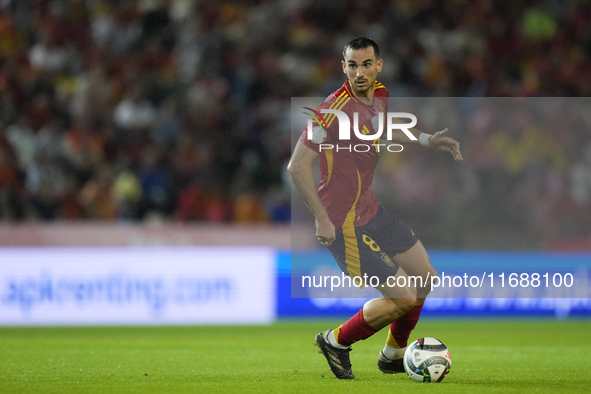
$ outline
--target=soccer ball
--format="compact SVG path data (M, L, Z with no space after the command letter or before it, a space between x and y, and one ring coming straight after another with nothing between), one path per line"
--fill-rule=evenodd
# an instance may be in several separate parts
M450 353L447 347L440 341L431 337L425 337L415 341L408 346L404 354L403 363L405 370L412 380L416 382L429 382L436 383L441 382L448 373L452 365L452 361Z

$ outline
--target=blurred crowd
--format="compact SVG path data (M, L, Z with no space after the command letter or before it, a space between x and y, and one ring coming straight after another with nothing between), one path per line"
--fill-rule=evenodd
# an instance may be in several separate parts
M422 238L439 247L496 247L500 243L514 247L543 247L544 241L589 237L591 228L591 114L591 98L556 97L440 98L391 98L393 106L415 114L425 128L435 131L448 126L450 135L460 140L464 161L455 163L449 154L419 147L410 147L400 154L382 155L375 189L382 201L395 208Z
M591 96L591 1L559 0L500 2L489 0L323 0L215 0L0 0L0 220L60 219L133 220L156 219L209 222L280 222L290 220L290 193L284 170L291 148L289 111L291 97L327 96L344 82L340 62L343 45L354 36L365 35L379 42L385 65L378 78L394 96L440 97ZM503 152L487 163L481 156L466 164L479 185L469 199L476 218L493 209L512 219L511 210L492 197L501 192L521 213L517 200L537 206L557 204L576 211L577 223L590 217L591 132L577 133L575 142L566 135L544 134L542 138L560 152L560 160L546 160L539 170L543 179L554 177L558 188L539 182L532 191L523 189L520 178L529 168L528 135L492 135L464 130L457 135L465 149ZM443 193L424 198L443 215L459 203ZM391 177L414 160L411 154L393 167ZM571 234L588 233L588 227L572 224ZM433 188L439 190L444 177L433 177ZM551 186L563 190L557 198ZM522 151L510 142L520 140Z

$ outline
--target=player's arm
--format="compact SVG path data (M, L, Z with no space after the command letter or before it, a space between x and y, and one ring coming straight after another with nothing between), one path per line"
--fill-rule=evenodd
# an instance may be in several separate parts
M420 144L425 146L429 146L447 152L451 153L456 161L464 160L461 154L459 142L452 138L447 136L448 130L447 128L432 135L426 134L415 128L406 129L415 136L416 140L411 140L401 129L396 129L392 131L392 142L404 145L416 145ZM393 119L394 123L407 123L397 119Z
M287 168L293 182L305 203L315 217L317 222L316 235L320 242L325 245L331 245L335 240L335 228L333 224L330 220L327 212L318 195L317 188L312 169L312 165L318 154L318 153L307 147L300 141L298 141L295 148Z

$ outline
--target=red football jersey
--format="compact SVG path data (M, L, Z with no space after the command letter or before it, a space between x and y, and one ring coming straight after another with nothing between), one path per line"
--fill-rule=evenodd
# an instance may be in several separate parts
M378 114L382 112L384 130L382 136L386 135L386 113L388 109L388 90L376 80L374 97L370 105L364 103L354 96L347 80L341 88L332 94L315 111L321 114L324 120L317 118L322 124L313 121L314 139L309 139L305 129L299 140L309 148L319 153L321 178L318 189L319 196L336 230L344 225L364 226L375 216L379 203L372 190L371 186L380 151L374 144L379 144L379 140L363 140L357 137L353 130L355 126L354 113L358 114L358 129L361 134L375 134L378 126ZM321 113L321 109L334 109L342 111L347 114L350 121L350 140L339 140L339 122L335 114ZM333 149L326 149L332 145Z

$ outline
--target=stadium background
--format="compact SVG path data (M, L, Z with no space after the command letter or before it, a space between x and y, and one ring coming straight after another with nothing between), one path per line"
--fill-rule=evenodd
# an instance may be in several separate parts
M384 377L375 372L375 358L384 341L383 332L354 347L355 382L327 380L325 359L313 353L310 336L357 312L364 299L320 297L292 298L290 281L294 259L314 273L334 273L335 263L317 244L308 212L292 189L285 170L292 146L290 107L292 97L324 97L344 82L340 67L342 46L361 33L379 42L386 66L378 78L395 97L565 98L584 107L591 92L591 4L588 0L499 1L477 0L318 1L306 0L0 0L0 379L1 393L78 392L253 392L388 392L394 387L415 392L433 391L402 376ZM573 272L591 280L591 141L589 111L570 111L561 129L526 118L515 128L452 127L449 132L461 142L465 162L455 163L446 155L419 148L382 161L375 184L382 201L399 213L421 236L438 270L534 270ZM571 367L590 353L591 297L530 297L500 292L489 298L467 297L431 298L411 339L435 335L449 346L455 362L451 374L436 390L443 393L504 392L588 392L589 371Z
M325 259L315 242L310 224L290 224L291 217L310 218L297 200L292 203L290 182L285 170L292 146L289 115L291 97L324 97L342 84L341 50L350 37L367 34L380 44L385 66L378 79L397 97L582 97L591 95L591 4L587 1L526 1L517 3L482 1L196 1L0 0L0 240L4 274L2 307L13 315L4 324L112 324L110 298L94 298L84 280L112 275L124 268L132 277L144 268L120 257L113 266L80 262L65 270L69 258L61 257L36 266L35 247L116 247L124 256L129 246L169 251L171 260L181 245L194 247L184 261L194 275L210 275L210 253L236 252L230 260L261 251L273 262L261 269L269 270L267 313L259 321L271 322L278 316L348 313L359 307L354 303L323 309L288 298L282 278L290 276L285 254L289 248ZM393 191L380 197L415 228L422 228L421 238L436 257L452 251L461 257L472 251L498 251L497 259L504 260L511 249L541 253L578 251L582 266L589 266L591 210L591 136L588 117L581 115L570 133L554 133L533 123L509 130L450 129L450 133L461 142L465 160L460 167L445 156L417 150L378 170ZM67 308L95 303L105 310L105 321L86 321ZM87 277L65 293L66 302L43 286L76 276ZM196 303L187 310L195 323L218 323L224 309L209 319ZM148 309L131 324L167 323L165 316ZM150 303L149 292L137 284L141 296L129 295L128 308ZM552 306L534 313L564 317L570 313ZM527 308L499 307L497 313L527 313ZM63 320L44 320L42 311L63 314ZM585 300L575 310L588 315L591 307ZM85 249L90 257L112 249ZM203 284L196 284L195 299L203 296ZM36 308L22 307L37 296ZM32 284L18 278L46 278ZM163 264L156 276L171 268ZM453 304L445 313L459 310Z

